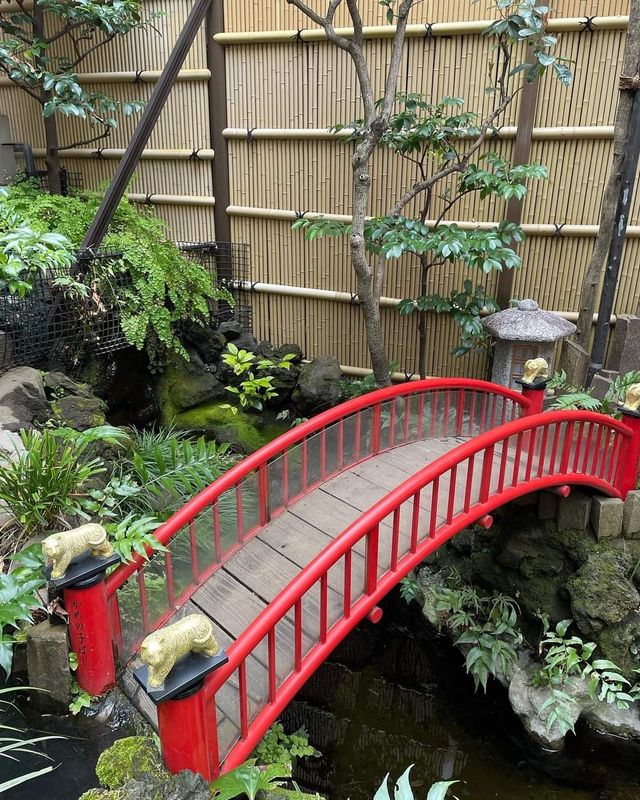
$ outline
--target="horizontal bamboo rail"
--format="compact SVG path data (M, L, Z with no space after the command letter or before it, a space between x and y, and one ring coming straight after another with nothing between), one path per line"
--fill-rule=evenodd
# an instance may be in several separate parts
M313 220L321 218L333 221L350 223L351 215L325 213L310 211L299 212L290 210L231 205L227 209L227 213L231 216L238 217L292 221L298 219L302 215L306 219ZM532 236L585 237L596 237L599 225L553 224L522 224L522 228L525 234ZM465 230L481 229L485 230L493 228L499 223L494 222L460 221L448 220L441 224L455 224ZM628 238L640 238L640 226L628 226L627 233ZM427 225L434 224L435 220L426 220Z
M213 40L222 45L273 43L290 43L320 41L327 40L324 30L318 28L310 29L245 32L228 32L216 34ZM473 35L480 35L495 20L482 20L478 21L468 21L419 24L408 25L406 31L407 37L419 38L427 36L442 37ZM584 17L575 17L551 19L548 24L548 31L553 32L577 32L587 28L600 31L609 30L625 30L628 25L628 16L599 16L590 18ZM392 38L395 34L396 26L392 25L365 26L362 33L366 39L375 39ZM353 27L336 28L338 35L349 38L353 35Z
M263 293L271 295L276 295L328 301L354 305L358 304L357 295L349 292L260 282L244 281L236 281L235 288L241 291ZM396 308L401 301L401 298L386 297L382 296L380 300L380 306L384 308ZM572 322L577 322L580 312L568 311L557 311L558 315ZM611 315L610 323L613 327L617 321L617 315ZM488 316L489 312L484 308L480 316ZM597 323L598 315L593 314L593 323Z
M158 81L161 74L161 70L139 70L135 71L82 73L77 76L79 84L121 84L154 83ZM180 82L189 82L208 81L212 75L208 69L184 69L179 71L176 80ZM0 79L0 86L11 86L15 84L7 77L3 75Z
M130 201L134 203L153 205L199 206L209 206L213 207L215 204L215 198L210 196L195 196L146 193L128 193L127 196Z
M162 161L172 161L193 160L212 161L214 157L214 151L207 148L189 150L185 149L145 149L141 156L141 160ZM61 158L88 159L99 159L116 160L122 158L125 152L124 148L73 148L60 151ZM45 158L45 148L34 148L33 153L38 158Z
M340 141L354 133L352 128L344 128L338 132L328 128L230 128L224 128L223 134L226 139L234 140L311 141ZM534 128L532 134L532 139L542 141L571 140L614 140L614 126L559 126L558 127ZM517 134L517 126L503 126L496 132L495 137L501 139L515 139Z

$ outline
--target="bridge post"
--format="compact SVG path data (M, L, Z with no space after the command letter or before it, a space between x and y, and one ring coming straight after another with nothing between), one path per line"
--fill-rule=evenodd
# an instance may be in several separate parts
M158 718L158 728L163 760L168 770L174 774L186 769L201 774L207 781L211 781L219 774L217 728L214 714L207 711L202 681L194 687L175 697L157 704Z
M543 412L543 407L547 385L547 380L542 379L532 384L523 383L519 381L522 387L522 396L530 402L529 407L524 410L524 416L529 416Z
M620 410L622 413L624 423L631 431L631 438L629 441L627 452L620 457L625 459L622 468L619 488L621 492L623 501L626 497L626 495L637 487L640 468L640 413L621 406Z
M71 649L77 656L78 663L76 675L79 686L91 695L98 695L115 685L116 679L115 661L105 578L107 567L120 562L119 556L115 555L107 558L88 556L71 565L64 576L58 579L48 578L51 585L63 592L64 603L69 616L68 631Z

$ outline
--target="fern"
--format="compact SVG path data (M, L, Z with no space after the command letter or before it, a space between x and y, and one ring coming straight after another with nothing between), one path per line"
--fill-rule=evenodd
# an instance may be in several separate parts
M602 401L592 396L590 393L582 391L573 391L566 394L560 395L552 406L553 409L566 410L582 409L583 410L598 411L602 409Z
M130 455L120 462L121 477L127 476L141 488L138 492L123 500L122 504L129 512L154 513L165 519L182 504L217 479L233 462L228 453L228 445L220 445L201 436L195 441L178 436L173 431L163 434L140 434L134 436L134 448Z

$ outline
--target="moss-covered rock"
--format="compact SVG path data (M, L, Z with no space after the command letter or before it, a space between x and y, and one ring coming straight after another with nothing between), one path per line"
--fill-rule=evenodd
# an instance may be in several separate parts
M167 416L168 410L174 413L193 408L203 403L219 400L225 395L225 387L205 365L199 357L194 354L189 362L177 355L171 356L158 382L158 390L160 395L163 418Z
M259 414L246 413L239 411L235 414L224 402L209 402L183 412L176 413L172 420L176 427L185 430L209 432L220 442L229 442L246 453L254 452L283 432L283 426L278 424L273 416L267 413Z
M54 399L51 404L55 419L62 424L79 431L83 431L93 427L97 427L105 424L107 407L103 401L95 397L84 397L69 395Z
M150 737L140 736L118 739L115 743L101 754L96 765L96 774L101 784L108 789L119 789L130 781L147 776L159 776L164 772L159 752Z
M78 800L122 800L122 790L107 790L99 788L93 788L82 794Z

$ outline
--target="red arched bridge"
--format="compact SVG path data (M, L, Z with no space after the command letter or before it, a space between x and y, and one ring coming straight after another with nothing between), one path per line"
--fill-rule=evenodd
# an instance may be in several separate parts
M216 637L227 651L228 662L207 676L202 687L189 696L160 703L157 710L165 762L173 770L191 768L210 778L241 763L308 678L363 617L375 618L380 600L420 562L458 532L476 522L490 526L492 510L520 496L541 489L580 484L621 499L636 485L640 452L640 420L631 413L622 420L585 411L541 411L544 389L525 388L522 394L484 381L437 378L383 389L334 407L288 432L235 466L171 517L156 533L167 550L119 567L106 578L65 590L72 646L79 653L79 682L94 694L115 683L117 662L125 668L120 679L152 722L156 709L130 676L141 639L176 615L200 611L212 620Z

